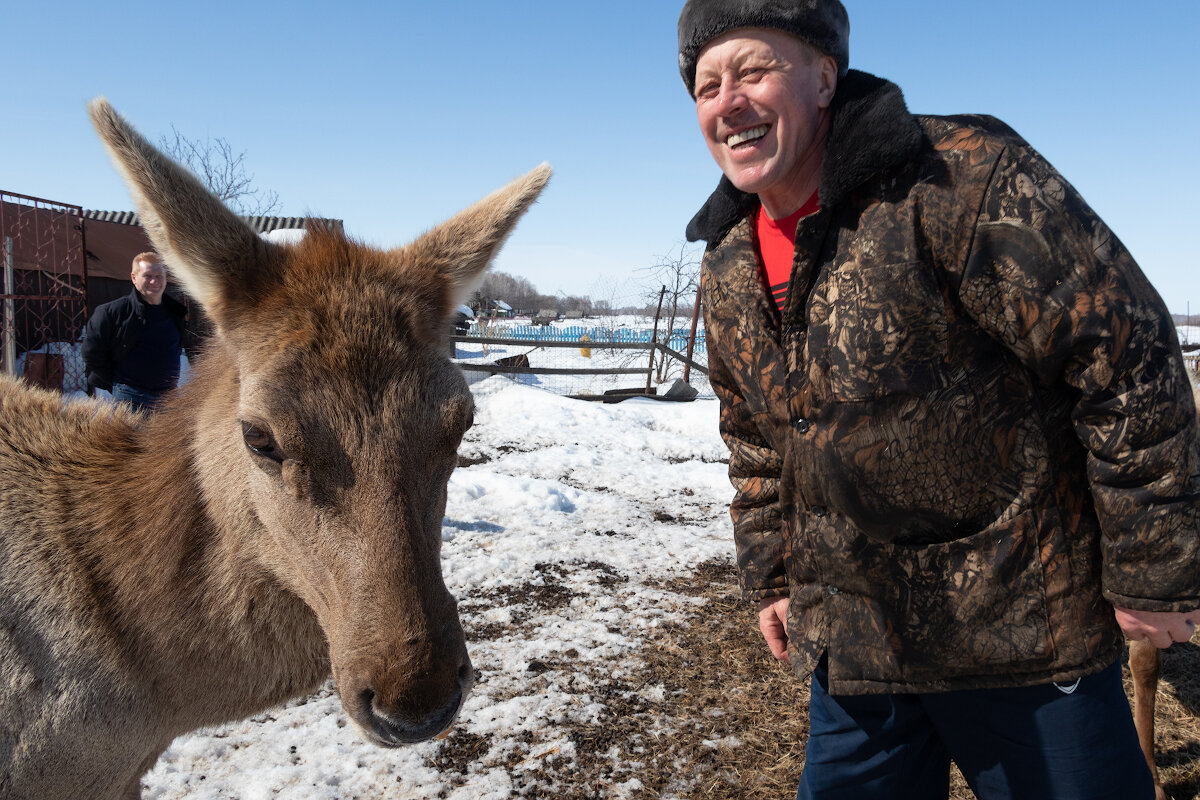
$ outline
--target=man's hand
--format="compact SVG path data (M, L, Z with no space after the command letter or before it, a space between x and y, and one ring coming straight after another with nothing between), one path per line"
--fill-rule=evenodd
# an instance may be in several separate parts
M1115 607L1116 620L1128 639L1135 641L1148 641L1158 648L1165 649L1175 642L1184 642L1190 640L1197 624L1200 620L1200 610L1188 612L1162 612L1138 611Z
M774 597L760 600L759 619L760 630L774 657L779 660L791 662L787 651L788 636L787 631L787 614L789 602L788 597Z

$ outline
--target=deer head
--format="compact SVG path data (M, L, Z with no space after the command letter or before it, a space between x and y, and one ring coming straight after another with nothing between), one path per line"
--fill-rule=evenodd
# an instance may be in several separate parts
M470 688L474 677L454 602L441 577L440 544L447 485L461 437L472 421L473 402L460 371L443 355L446 320L550 178L548 166L539 167L403 247L383 252L348 240L337 230L316 228L295 246L266 243L187 172L151 147L101 98L89 106L93 122L132 192L143 225L173 274L209 313L217 331L197 375L212 388L195 400L195 466L209 509L233 527L261 570L311 608L328 642L329 657L345 710L370 740L386 746L419 741L449 728Z

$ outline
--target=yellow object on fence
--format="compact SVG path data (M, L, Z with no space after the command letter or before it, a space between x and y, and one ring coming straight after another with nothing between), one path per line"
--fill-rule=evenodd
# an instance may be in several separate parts
M581 347L580 352L580 356L590 359L592 355L590 347ZM581 343L590 342L590 340L586 334L582 334L579 340Z

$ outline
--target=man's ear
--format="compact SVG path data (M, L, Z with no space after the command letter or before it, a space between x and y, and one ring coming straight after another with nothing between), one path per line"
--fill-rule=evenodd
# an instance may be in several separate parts
M831 105L836 90L838 78L838 65L832 56L822 55L820 65L820 83L818 99L819 108L826 109Z

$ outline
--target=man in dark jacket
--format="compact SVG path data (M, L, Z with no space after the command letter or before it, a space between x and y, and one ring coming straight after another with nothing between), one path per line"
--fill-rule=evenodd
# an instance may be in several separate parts
M165 294L167 283L165 267L155 252L140 253L133 261L131 276L133 287L129 295L97 307L86 327L82 348L82 355L90 389L100 388L111 392L115 399L130 402L135 409L153 408L163 393L175 387L178 381L181 351L185 334L186 306Z
M732 516L742 590L760 605L760 626L772 653L812 680L811 728L799 798L946 798L951 758L980 798L1153 798L1121 685L1122 634L1163 647L1189 639L1200 614L1200 451L1194 403L1170 316L1129 254L1068 183L1016 133L995 118L913 116L893 83L848 68L848 18L839 0L689 0L679 19L679 65L707 144L725 178L688 227L688 239L708 242L701 275L712 383L721 403L721 432L731 451Z

